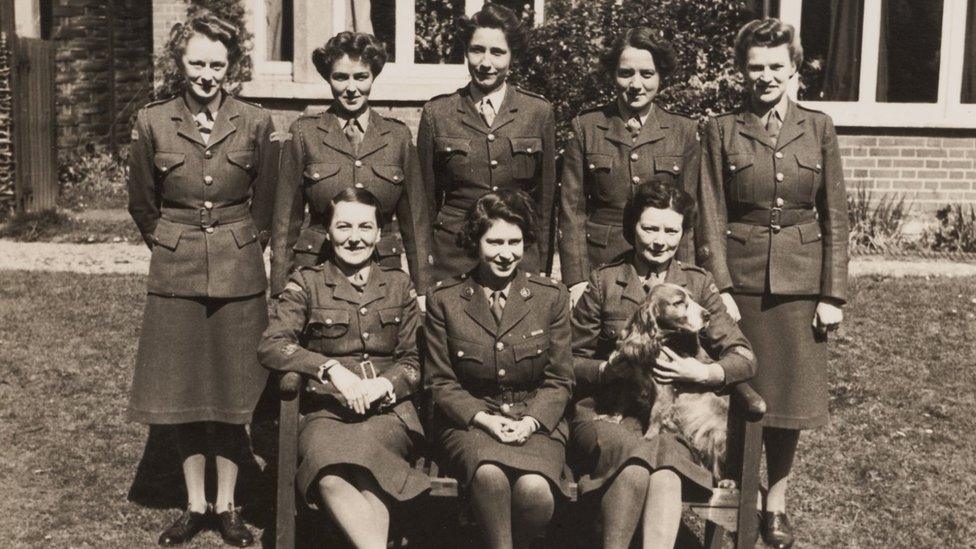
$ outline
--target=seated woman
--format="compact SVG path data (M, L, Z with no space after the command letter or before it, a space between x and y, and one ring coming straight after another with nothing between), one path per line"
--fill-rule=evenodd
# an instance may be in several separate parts
M519 268L526 246L533 244L535 217L529 197L520 191L501 190L478 198L468 213L459 238L459 246L478 262L474 270L440 283L428 294L425 327L429 354L425 383L431 389L434 406L433 436L449 471L465 486L471 498L474 517L490 548L526 547L546 529L554 511L553 487L563 491L567 426L563 416L573 386L568 293L562 284Z
M294 273L277 300L258 352L263 365L273 370L298 372L311 378L310 392L303 397L297 485L313 507L319 499L355 547L385 548L389 526L389 502L411 500L429 488L429 478L412 468L409 462L424 434L415 409L409 399L421 382L416 333L420 323L415 292L407 274L396 268L379 265L373 258L381 224L379 202L369 191L352 187L339 192L331 201L331 214L327 224L332 259L316 267L303 267Z
M695 301L711 312L711 320L705 331L704 347L717 362L706 364L692 358L673 359L663 354L659 356L654 378L660 383L697 383L717 389L750 378L754 373L754 358L749 344L727 312L710 274L700 268L673 260L684 231L694 223L695 201L675 183L654 181L640 185L624 207L623 232L633 251L595 270L572 314L574 367L583 395L576 405L571 423L570 459L582 475L579 485L581 495L593 494L600 498L604 548L628 548L638 523L643 525L643 547L673 547L680 522L683 480L709 491L713 485L711 473L694 460L688 447L673 434L662 434L649 441L643 438L643 424L646 418L626 417L618 424L597 418L592 397L586 397L587 390L616 380L606 365L612 360L618 334L654 285L667 281L684 287Z

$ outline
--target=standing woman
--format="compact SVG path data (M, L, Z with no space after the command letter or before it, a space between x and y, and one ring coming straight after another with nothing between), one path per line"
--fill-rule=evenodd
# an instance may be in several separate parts
M531 196L535 211L539 212L539 239L526 250L524 270L537 273L547 269L550 258L550 227L555 188L554 115L550 103L542 97L506 83L513 57L525 49L526 30L512 10L497 4L486 4L484 8L469 18L460 18L460 34L471 79L469 84L453 93L433 98L423 108L418 135L418 146L423 174L434 220L434 278L438 280L469 271L477 263L458 245L456 237L464 223L465 214L479 197L499 189L522 190Z
M440 283L429 293L425 326L428 354L425 385L431 389L434 406L434 439L448 469L460 480L471 498L474 516L490 548L526 547L546 529L554 510L554 488L564 492L565 445L568 425L562 417L573 386L568 293L561 284L520 267L526 246L535 240L534 215L529 198L522 192L498 191L481 196L469 211L461 230L459 244L477 263L470 272Z
M384 266L373 259L376 244L380 240L381 202L366 190L348 186L330 201L326 217L331 258L319 266L298 269L280 294L259 351L263 363L274 370L299 372L312 379L303 401L301 428L298 439L299 456L298 489L312 504L321 502L354 546L361 548L386 548L390 520L389 504L411 499L429 488L429 479L409 464L424 434L414 404L409 400L421 383L416 333L420 322L416 294L407 274L397 267Z
M603 68L613 82L617 93L613 101L603 106L583 112L572 120L573 136L566 146L563 166L560 217L560 258L563 283L569 286L574 299L582 293L591 270L629 250L630 246L623 236L622 220L624 205L640 184L649 181L675 182L692 196L697 192L700 154L696 122L691 118L670 112L655 104L654 100L675 68L674 55L670 45L660 39L657 32L647 27L637 27L625 31L615 40L602 59ZM678 260L694 262L693 235L689 229L678 252Z
M704 139L700 195L702 243L697 255L713 274L729 309L741 313L741 326L757 355L758 373L752 384L767 402L764 433L769 485L761 527L765 541L777 547L791 547L794 538L786 513L786 491L800 430L824 426L828 420L826 335L842 321L841 307L846 298L848 222L842 166L835 129L828 115L796 105L785 92L803 56L795 28L776 19L754 20L739 30L735 45L735 61L744 78L748 95L740 109L709 121Z
M369 107L369 97L374 81L384 66L387 56L384 44L370 34L347 32L339 33L311 54L315 67L330 86L334 100L330 108L322 113L300 117L283 136L285 143L280 163L281 192L277 194L274 209L274 227L272 239L272 296L278 295L283 289L293 267L317 265L327 258L329 247L326 243L327 227L325 217L329 202L340 191L349 187L366 189L378 199L381 206L380 217L386 220L375 248L379 262L383 266L401 267L401 253L406 252L410 274L419 291L427 290L430 266L430 225L420 168L410 130L401 122L381 115ZM309 211L310 223L303 229L306 205Z
M129 210L152 253L148 279L148 293L129 407L129 418L143 423L174 425L188 497L187 510L158 538L161 545L184 543L202 528L211 509L216 513L224 541L244 547L254 542L233 502L239 464L250 455L243 426L249 422L268 375L257 361L256 347L267 322L265 291L267 284L262 257L270 223L277 163L276 149L270 139L273 128L270 114L221 90L227 74L242 55L237 28L206 11L172 29L167 48L185 78L182 95L148 105L138 113L130 148ZM217 495L213 508L206 502L204 488L205 456L209 451L216 455Z

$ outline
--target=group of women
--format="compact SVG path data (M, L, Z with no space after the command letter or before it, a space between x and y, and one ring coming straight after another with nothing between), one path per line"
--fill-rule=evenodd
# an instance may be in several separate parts
M233 27L207 12L173 28L168 49L185 78L185 94L149 105L138 114L131 145L130 211L152 251L145 316L129 410L132 420L175 426L188 497L187 510L159 536L160 545L183 544L214 521L226 543L245 547L254 541L233 501L237 470L248 449L245 429L270 370L300 372L309 379L299 437L298 489L310 506L322 506L356 547L386 547L392 503L414 498L428 489L430 480L409 466L426 442L463 487L484 540L489 547L526 547L544 531L571 478L578 478L581 495L599 500L604 547L628 547L639 526L644 547L673 547L680 520L682 490L711 490L714 480L679 437L668 433L645 441L642 417L607 422L594 413L593 389L620 381L613 366L616 337L654 284L681 284L712 316L702 340L714 363L662 354L653 372L657 382L699 384L714 390L751 378L769 406L764 432L770 485L763 501L762 534L775 547L789 547L794 539L786 513L786 489L800 430L826 423L825 335L841 321L846 279L846 204L836 136L829 116L795 105L784 92L803 55L793 28L774 19L751 21L738 34L734 54L747 90L740 110L710 120L700 140L695 122L653 104L675 66L673 55L657 34L643 27L626 31L608 48L602 64L618 90L613 102L574 117L563 163L561 201L556 205L554 115L546 99L507 83L511 60L526 43L526 31L511 10L490 3L459 23L471 84L425 104L415 148L408 127L369 108L369 93L386 60L385 47L369 34L342 32L313 53L313 63L332 89L330 109L297 119L288 131L275 132L265 110L221 91L226 72L241 57ZM205 499L204 474L207 454L215 455L218 491L213 505ZM545 276L553 249L556 210L562 283ZM272 255L270 316L261 252L270 241ZM422 387L429 389L431 417L423 423L414 402Z

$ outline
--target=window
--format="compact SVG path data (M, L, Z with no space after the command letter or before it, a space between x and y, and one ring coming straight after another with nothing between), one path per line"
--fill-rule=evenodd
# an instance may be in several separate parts
M469 79L453 40L455 16L477 12L483 5L483 0L248 0L249 25L255 34L253 56L255 68L252 81L243 84L243 96L259 98L309 99L329 99L329 89L311 63L311 52L341 30L354 30L373 33L388 46L389 60L376 82L371 96L373 100L424 101L437 94L454 91ZM498 0L537 23L543 18L544 0Z
M796 0L779 2L780 18L798 27L805 52L805 62L801 68L796 97L803 103L830 114L839 126L976 128L976 45L975 0Z

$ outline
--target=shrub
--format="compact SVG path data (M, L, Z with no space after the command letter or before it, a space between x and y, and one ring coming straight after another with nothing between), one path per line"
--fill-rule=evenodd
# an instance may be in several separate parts
M849 244L851 251L865 253L898 251L905 246L904 226L911 208L904 195L884 194L875 205L872 193L861 185L847 195L849 223L850 227Z
M126 161L128 149L122 146L119 153L111 153L90 148L81 152L73 151L61 152L59 159L59 207L77 210L89 208L125 208L127 201L127 187L128 169Z
M976 212L971 204L968 213L964 211L964 207L959 204L955 205L947 205L936 212L937 226L933 229L926 230L923 236L924 243L934 251L976 253Z

